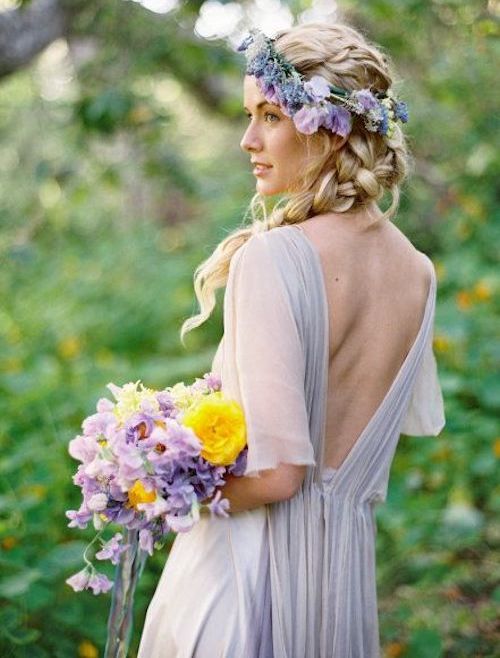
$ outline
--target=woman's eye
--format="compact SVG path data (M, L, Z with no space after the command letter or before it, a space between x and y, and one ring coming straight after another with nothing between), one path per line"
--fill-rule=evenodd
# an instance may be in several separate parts
M269 112L265 113L266 120L267 118L268 117L272 117L277 120L279 119L279 117L272 113Z
M267 121L267 117L273 117L273 119L279 120L279 117L275 114L268 112L267 111L264 115L264 116ZM251 113L246 113L247 118L249 119L253 118L252 117ZM271 121L271 123L273 122L275 121Z

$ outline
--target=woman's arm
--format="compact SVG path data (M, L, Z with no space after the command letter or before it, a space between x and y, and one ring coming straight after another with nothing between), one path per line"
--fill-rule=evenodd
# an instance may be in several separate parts
M222 497L228 499L230 504L229 513L232 514L260 507L264 505L289 499L295 495L303 482L307 466L288 464L280 464L277 469L264 470L260 472L260 478L244 476L235 476L231 474L225 476L225 484L220 488ZM206 498L204 502L209 502Z

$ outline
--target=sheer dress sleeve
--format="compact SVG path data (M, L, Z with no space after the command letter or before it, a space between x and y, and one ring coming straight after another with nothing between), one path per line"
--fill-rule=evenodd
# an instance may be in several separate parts
M413 436L438 436L445 425L446 421L445 417L443 397L438 375L437 363L433 349L433 330L431 330L424 347L424 353L420 364L415 383L401 428L401 433Z
M316 464L310 438L308 414L305 397L305 358L296 323L279 268L275 265L280 252L269 240L269 233L253 235L232 257L224 299L224 338L218 358L223 392L240 403L245 414L248 451L245 475L255 477L263 470L276 468L280 463L295 464Z

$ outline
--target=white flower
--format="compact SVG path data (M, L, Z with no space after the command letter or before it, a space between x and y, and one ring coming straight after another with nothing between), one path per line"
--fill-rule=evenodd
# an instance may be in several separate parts
M107 495L104 493L98 493L91 496L87 502L87 506L90 511L95 512L99 512L105 509L107 505L108 499Z

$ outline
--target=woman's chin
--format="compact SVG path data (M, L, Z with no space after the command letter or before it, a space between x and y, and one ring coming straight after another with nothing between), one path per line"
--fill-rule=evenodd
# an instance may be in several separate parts
M278 194L282 192L281 186L274 184L270 181L266 181L261 179L257 179L256 184L256 191L263 196L272 196Z

